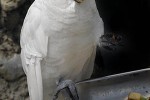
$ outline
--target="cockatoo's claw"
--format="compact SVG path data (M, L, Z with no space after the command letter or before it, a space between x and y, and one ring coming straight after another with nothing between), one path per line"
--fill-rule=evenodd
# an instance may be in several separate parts
M59 92L64 89L68 89L69 91L70 98L72 98L72 100L79 100L79 99L75 85L75 83L73 81L69 80L64 80L66 81L62 81L58 83L58 88L57 86L56 92L54 96L54 99L52 100L56 100L58 97Z

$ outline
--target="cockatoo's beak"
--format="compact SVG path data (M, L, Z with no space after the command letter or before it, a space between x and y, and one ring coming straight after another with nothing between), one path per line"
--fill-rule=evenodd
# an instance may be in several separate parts
M74 0L78 3L81 3L85 0Z

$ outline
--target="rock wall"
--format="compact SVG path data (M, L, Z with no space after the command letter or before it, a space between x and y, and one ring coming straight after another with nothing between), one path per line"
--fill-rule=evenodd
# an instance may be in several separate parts
M34 0L0 0L0 100L29 100L29 96L27 86L26 77L22 68L22 66L20 56L20 42L19 44L20 38L20 32L24 18L29 7L33 1Z
M29 100L28 97L28 93L26 79L24 72L22 68L21 60L20 57L19 52L20 54L20 49L19 45L14 42L8 35L1 35L0 38L0 100Z

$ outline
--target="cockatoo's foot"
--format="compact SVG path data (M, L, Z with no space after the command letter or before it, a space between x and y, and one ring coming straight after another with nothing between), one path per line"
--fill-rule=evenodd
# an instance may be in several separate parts
M74 0L78 3L81 3L85 0Z
M79 100L79 99L75 85L76 84L72 81L70 80L67 80L59 82L57 87L56 92L54 96L54 99L52 100L56 100L58 97L59 92L64 89L66 89L66 92L69 92L67 96L71 96L69 97L73 99L71 100ZM67 91L68 90L70 91Z

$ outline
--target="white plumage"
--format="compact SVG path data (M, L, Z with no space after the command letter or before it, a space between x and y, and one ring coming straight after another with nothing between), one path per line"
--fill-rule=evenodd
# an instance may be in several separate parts
M78 3L73 0L35 0L29 9L24 22L21 33L21 47L22 49L21 54L23 66L25 72L27 76L28 85L30 97L30 100L52 100L56 86L57 88L56 82L63 78L63 80L68 79L72 80L75 82L87 79L91 76L93 70L94 60L95 56L96 46L99 41L99 37L103 34L103 23L100 17L96 7L95 0L85 0L81 3Z

